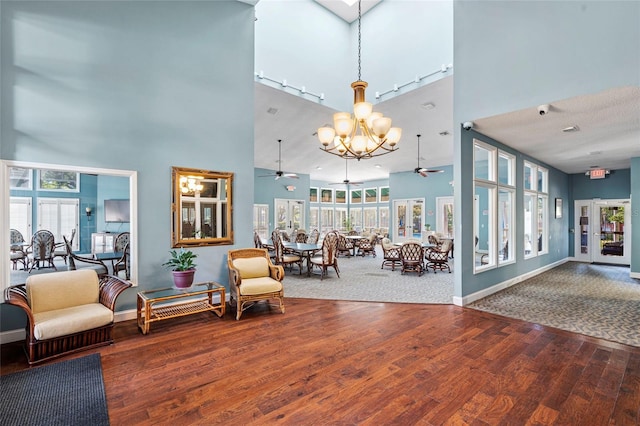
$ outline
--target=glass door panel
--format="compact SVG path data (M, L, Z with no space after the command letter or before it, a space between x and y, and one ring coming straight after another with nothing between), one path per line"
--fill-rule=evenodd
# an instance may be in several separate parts
M593 261L598 262L620 264L630 264L630 256L629 254L630 244L625 245L625 223L629 223L629 204L617 201L599 201L595 202L593 216L593 223L595 227L592 244L594 248L593 255Z
M580 261L591 262L591 230L590 226L591 220L591 201L577 200L575 203L575 219L574 217L575 230L574 256L576 260Z
M394 242L402 242L408 239L421 239L425 215L424 210L424 199L407 199L405 200L394 200L394 226L392 236Z

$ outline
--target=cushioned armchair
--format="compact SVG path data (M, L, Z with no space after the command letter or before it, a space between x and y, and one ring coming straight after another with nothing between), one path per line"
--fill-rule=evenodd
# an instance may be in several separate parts
M284 293L282 282L284 275L284 270L282 266L273 264L266 249L249 248L245 249L228 250L228 260L230 295L230 302L236 301L236 320L240 319L242 312L261 300L277 299L281 312L285 313L284 300Z
M394 271L396 264L401 264L399 247L393 245L390 239L386 237L382 239L381 244L383 251L383 255L384 259L382 263L381 270L386 266L391 265L392 271Z
M24 285L12 286L5 290L5 303L23 308L27 316L26 335L26 351L29 363L33 364L82 350L113 343L114 312L116 299L125 289L132 287L130 283L113 276L107 276L99 279L94 270L84 270L55 272L30 276Z

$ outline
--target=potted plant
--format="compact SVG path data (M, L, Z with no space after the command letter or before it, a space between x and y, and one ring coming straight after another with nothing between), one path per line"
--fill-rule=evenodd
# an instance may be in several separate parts
M196 264L193 262L197 255L191 251L181 248L179 251L175 250L170 250L171 258L161 265L172 270L174 279L174 283L177 288L187 288L192 285L194 277Z

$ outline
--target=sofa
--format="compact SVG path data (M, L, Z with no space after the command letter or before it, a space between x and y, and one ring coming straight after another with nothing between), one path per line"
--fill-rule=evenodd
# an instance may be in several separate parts
M76 270L41 274L30 276L24 285L12 286L5 290L5 303L20 307L26 313L27 319L25 349L29 364L34 364L79 351L113 343L114 311L117 297L133 284L114 276L106 276L99 278L95 270L91 269Z

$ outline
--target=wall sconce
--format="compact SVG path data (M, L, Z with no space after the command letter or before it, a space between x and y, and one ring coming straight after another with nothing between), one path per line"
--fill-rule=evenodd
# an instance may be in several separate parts
M92 212L92 208L90 207L86 207L86 210L85 208L87 218L91 218Z

